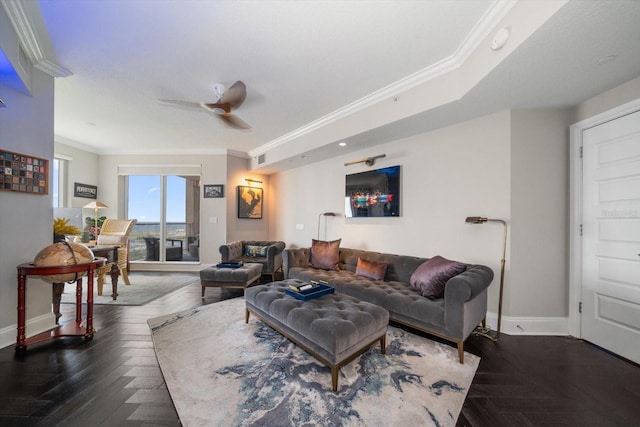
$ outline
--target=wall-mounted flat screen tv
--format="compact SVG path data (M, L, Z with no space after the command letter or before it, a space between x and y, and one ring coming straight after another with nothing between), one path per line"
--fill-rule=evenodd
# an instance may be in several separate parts
M400 165L358 173L346 175L345 206L345 217L395 217L400 216Z

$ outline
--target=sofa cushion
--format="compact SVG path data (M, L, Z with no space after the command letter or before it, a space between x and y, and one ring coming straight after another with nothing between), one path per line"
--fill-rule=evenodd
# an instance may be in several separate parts
M412 287L420 292L424 296L431 299L442 298L444 297L445 286L448 280L466 270L466 265L456 261L449 260L440 256L435 256L422 264L415 270L410 279L410 283Z
M330 241L321 241L312 239L311 254L311 258L310 265L315 268L327 270L338 270L339 256L339 247L341 239Z
M266 257L267 255L268 246L246 245L245 244L244 251L244 256L251 257Z
M355 274L361 276L377 280L384 280L388 265L387 263L381 262L369 261L362 258L358 258L356 270Z

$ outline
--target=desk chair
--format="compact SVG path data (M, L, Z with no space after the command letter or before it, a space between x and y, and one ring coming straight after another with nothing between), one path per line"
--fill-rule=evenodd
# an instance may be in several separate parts
M103 223L101 230L96 242L97 245L119 245L118 254L118 269L126 285L131 285L128 277L129 257L129 235L133 227L137 223L136 219L131 220L109 219L107 217ZM112 264L107 264L98 271L98 295L102 295L102 289L106 273L110 270Z

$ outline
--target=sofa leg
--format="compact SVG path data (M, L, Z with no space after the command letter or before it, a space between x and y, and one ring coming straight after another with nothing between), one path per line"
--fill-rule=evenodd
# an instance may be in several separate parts
M462 341L458 341L457 344L458 351L459 361L460 364L464 364L464 349L463 351L464 346L464 342Z

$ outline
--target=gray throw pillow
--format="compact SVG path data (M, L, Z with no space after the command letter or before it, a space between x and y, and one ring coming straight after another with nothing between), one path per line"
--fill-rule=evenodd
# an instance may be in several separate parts
M424 296L431 299L436 299L444 297L445 286L448 280L466 270L466 265L460 262L449 260L440 256L435 256L422 264L414 271L410 279L410 285Z

